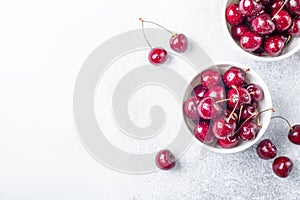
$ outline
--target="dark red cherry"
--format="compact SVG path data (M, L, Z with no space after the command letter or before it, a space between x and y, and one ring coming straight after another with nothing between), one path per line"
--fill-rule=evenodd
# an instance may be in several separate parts
M243 107L241 111L241 118L242 120L246 120L250 118L255 118L254 114L258 113L258 111L256 107L250 105L247 105L243 106Z
M236 128L236 123L228 123L224 117L218 117L214 122L212 127L212 131L217 138L225 138L231 136L233 136L235 132Z
M236 106L237 103L237 108L238 108L242 105L246 105L251 103L251 97L249 93L245 88L240 87L236 89L233 88L231 89L227 92L227 98L229 99L227 103L228 103L229 108L233 108L232 109Z
M267 38L266 38L264 46L265 52L269 55L275 57L275 56L279 56L282 52L282 51L285 46L285 42L284 40L281 36L277 35L273 35L275 36L271 36Z
M217 143L218 143L220 147L228 149L226 148L232 148L236 146L237 146L237 145L239 141L237 135L235 135L222 139L218 139Z
M222 107L218 104L216 103L214 99L210 97L205 97L207 98L202 99L199 104L198 107L198 112L201 118L208 120L213 119L214 119L222 114Z
M221 75L219 71L214 69L210 69L203 71L201 74L201 82L204 87L208 88L219 84L222 79Z
M274 158L277 154L277 150L276 146L272 143L272 141L268 139L265 139L261 141L257 146L256 150L259 157L263 159L270 159Z
M253 0L241 0L239 4L239 9L241 13L245 16L251 16L255 15L260 12L260 11L264 9L264 7L259 1Z
M194 129L194 133L196 138L202 142L207 144L213 142L213 141L215 138L212 132L209 127L209 123L202 121L203 122L198 122L200 123L196 125Z
M228 120L228 121L230 124L235 123L237 123L238 119L238 117L237 113L234 112L231 116L232 111L233 112L231 109L227 109L225 112L225 119ZM230 120L229 118L230 116Z
M162 48L154 48L149 52L148 56L148 60L151 61L149 62L156 65L165 63L168 58L168 55L166 50Z
M252 100L258 102L262 100L264 96L264 94L263 90L259 85L255 84L251 83L253 84L249 84L246 88L249 93L251 96Z
M277 12L284 4L285 0L273 0L269 5L269 10L272 12Z
M283 178L287 177L290 173L293 168L293 163L289 158L285 156L280 156L282 157L278 157L274 160L273 165L272 167L275 174L280 177Z
M244 141L249 141L254 139L255 138L258 131L259 130L257 125L254 123L250 121L247 122L246 122L240 127L239 134L240 138Z
M291 13L296 15L300 15L300 0L288 0L287 5L286 5L288 9Z
M198 98L194 96L190 97L184 102L183 108L184 114L188 117L192 119L196 119L199 118L198 109L197 109L199 102Z
M240 40L241 36L246 32L250 30L248 26L249 25L243 24L239 24L241 25L236 25L231 27L231 33L232 37L236 40Z
M176 34L176 35L171 37L170 40L170 46L173 50L177 52L182 53L186 51L188 47L188 41L187 37L183 34Z
M217 101L225 99L225 91L224 87L220 86L213 86L209 88L204 95L204 97L210 97L214 99L216 101Z
M190 95L195 96L200 100L203 99L205 94L207 90L207 88L206 88L201 84L193 88L192 94Z
M168 170L174 167L175 165L175 161L176 161L174 156L170 150L166 149L165 149L158 152L155 158L155 162L158 168L162 169L163 170Z
M259 15L252 20L252 24L251 24L254 31L259 34L264 35L271 34L275 29L275 25L271 19L271 17L266 13Z
M291 128L294 130L290 130L289 134L288 135L289 140L293 143L296 144L300 145L300 125L295 125Z
M236 4L230 4L226 9L226 14L225 14L227 22L232 25L236 25L241 23L244 19L244 18L240 11L239 10L239 6Z
M253 52L258 49L261 45L263 41L263 38L259 35L256 33L249 31L243 34L240 40L240 44L243 50L250 52Z
M290 27L292 23L292 19L290 14L285 10L282 10L278 13L276 12L278 11L273 11L272 16L274 24L275 24L276 30L282 32L290 28ZM277 13L277 15L275 15L276 13Z
M300 17L295 17L293 20L292 26L289 28L288 33L293 36L300 37Z
M224 74L223 79L224 83L227 87L231 87L234 86L238 87L242 86L245 80L245 78L246 72L239 68L235 67L231 67L231 68L227 70Z

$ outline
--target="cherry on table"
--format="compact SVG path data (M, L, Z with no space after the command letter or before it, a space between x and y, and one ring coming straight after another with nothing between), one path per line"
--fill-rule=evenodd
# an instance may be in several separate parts
M290 131L288 135L289 140L293 143L299 145L300 145L300 125L294 125Z
M157 167L163 170L168 170L174 167L176 163L175 157L174 156L170 150L166 149L165 149L158 152L155 158L155 162Z
M274 158L277 154L277 150L276 146L272 143L272 141L268 139L265 139L263 140L257 145L256 150L259 157L263 159L270 159Z
M262 45L263 39L261 36L256 33L249 31L243 34L240 39L240 44L243 50L250 52L254 52L256 50Z
M285 156L280 156L282 157L277 157L274 161L272 167L275 174L280 177L283 178L287 177L290 173L293 168L293 163L291 159Z
M188 48L188 40L186 36L185 35L181 33L182 34L176 34L171 37L169 43L170 43L170 47L175 51L181 53L185 52Z
M207 122L202 121L200 122L195 126L194 131L195 137L202 142L206 144L213 142L215 138L209 126L209 123Z
M241 23L244 19L243 15L242 14L239 9L239 6L236 4L231 4L226 8L226 12L225 14L227 22L232 25L237 25Z
M148 59L150 62L151 63L156 65L165 63L168 58L168 54L166 50L163 48L161 48L157 47L159 48L154 48L150 51L148 55Z

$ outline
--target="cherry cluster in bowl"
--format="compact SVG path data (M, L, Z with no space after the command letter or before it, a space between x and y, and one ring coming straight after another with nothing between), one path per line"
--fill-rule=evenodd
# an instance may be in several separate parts
M244 82L248 71L235 67L230 67L222 76L217 68L211 68L204 71L200 74L200 84L193 88L191 95L184 103L183 108L185 116L194 122L194 134L197 139L206 144L210 144L212 145L216 143L223 148L233 148L243 141L250 141L255 138L261 126L259 120L259 115L267 110L259 112L259 102L263 99L264 95L263 89L257 84Z
M231 36L238 41L243 50L259 55L279 56L290 41L292 37L300 37L300 0L240 0L238 4L231 4L226 8L226 12L225 14L227 22L231 25Z

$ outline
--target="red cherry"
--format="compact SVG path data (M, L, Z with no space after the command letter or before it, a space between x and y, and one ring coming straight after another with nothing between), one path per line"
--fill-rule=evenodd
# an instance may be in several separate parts
M276 30L282 32L286 30L290 27L292 23L292 19L290 14L285 10L281 10L278 14L277 11L273 11L272 15L273 21L275 24Z
M245 24L239 24L241 25L236 25L231 27L231 33L232 37L236 40L240 40L241 36L246 32L250 30L248 26Z
M241 0L239 4L239 9L241 13L245 16L251 16L255 15L259 12L264 9L264 7L259 1L253 0Z
M237 123L238 119L238 117L237 113L236 113L229 109L228 108L225 112L225 119L228 120L228 121L230 124L235 123ZM230 120L229 118L230 116Z
M288 33L293 36L300 37L300 17L295 17L293 20L292 26L289 28Z
M257 146L256 150L259 157L263 159L270 159L274 158L277 154L277 150L276 146L272 143L272 141L268 139L265 139L261 141Z
M210 69L203 71L201 74L201 82L204 87L208 88L219 84L222 79L220 72L214 69Z
M290 131L288 135L289 140L293 143L296 144L300 145L300 125L294 125Z
M158 152L155 158L155 162L158 168L162 169L163 170L168 170L174 167L175 165L175 158L171 151L166 149L165 149Z
M215 120L212 127L212 131L217 138L225 138L231 136L233 136L235 132L236 128L236 124L234 123L230 123L226 122L225 118L224 117L220 117Z
M148 58L150 62L151 63L156 65L165 63L168 58L168 55L166 50L162 48L154 48L149 52L148 57Z
M285 1L286 0L273 0L269 5L269 10L270 8L271 12L276 12L277 11L284 5Z
M185 115L189 118L194 119L198 119L199 117L198 111L197 109L199 102L198 98L194 96L190 97L184 102L183 109Z
M245 107L244 105L241 111L241 119L243 120L247 120L247 119L252 117L252 115L254 119L255 118L254 114L257 113L257 108L253 106L249 105L245 105Z
M204 97L210 97L214 99L216 101L222 100L225 99L225 91L224 87L220 86L213 86L209 88L204 95Z
M170 40L170 47L175 51L181 53L186 51L188 47L188 41L187 37L183 34L176 34L176 35L171 37Z
M205 97L207 98L202 99L199 104L198 107L198 112L201 118L208 120L213 119L214 119L219 116L222 112L222 107L218 104L216 103L214 99L210 97Z
M195 137L202 142L207 144L213 142L213 141L215 138L212 132L209 127L209 123L203 121L201 122L195 126L194 131Z
M265 52L271 56L279 56L282 52L283 49L285 45L284 39L281 36L277 35L273 35L275 36L271 36L266 39L265 42L264 46Z
M293 168L293 163L288 157L282 156L280 157L278 157L274 160L273 165L272 167L275 174L280 177L283 178L287 177Z
M237 105L238 108L242 105L250 104L251 102L251 97L249 93L245 88L240 87L236 89L233 88L231 89L227 92L227 98L229 99L227 103L230 108L233 108Z
M261 101L263 99L264 95L263 89L258 85L256 84L249 84L246 88L249 93L251 96L252 100L253 100L257 102Z
M207 91L207 89L201 84L193 88L192 94L190 95L195 96L200 100L203 99L205 94Z
M239 87L243 85L245 78L246 73L241 69L236 67L232 67L226 71L223 77L224 84L228 87L230 87L234 86Z
M232 148L236 146L237 146L237 145L239 141L237 136L235 135L222 139L218 139L217 143L218 143L220 147L228 149L226 148Z
M266 13L259 15L252 20L252 27L256 33L263 35L271 34L275 29L275 25L271 19L271 17Z
M258 131L259 130L257 125L254 123L249 121L247 122L242 125L241 126L239 131L239 135L242 140L247 141L253 140L255 138Z
M244 19L243 16L239 10L239 6L236 4L231 4L227 7L226 12L226 19L229 24L234 25L240 24Z
M261 45L263 41L263 38L259 35L256 33L249 31L245 33L241 36L240 43L241 46L245 51L252 52L258 49Z
M288 0L287 4L286 5L288 9L291 13L296 15L300 15L300 0Z

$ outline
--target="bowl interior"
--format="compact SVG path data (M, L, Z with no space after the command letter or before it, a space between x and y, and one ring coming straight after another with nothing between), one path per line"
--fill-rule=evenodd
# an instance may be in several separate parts
M257 142L263 135L267 128L269 124L272 113L270 112L266 112L260 116L260 119L262 127L259 131L255 139L251 141L247 142L241 142L235 147L229 149L225 149L218 146L215 141L210 144L205 144L195 138L194 133L194 129L195 123L189 118L185 116L184 117L185 122L188 128L195 139L197 143L205 147L214 152L223 153L233 153L242 151L248 148ZM272 102L270 93L268 88L266 84L260 76L254 71L250 69L246 76L246 83L254 83L260 85L264 91L264 96L263 100L259 103L259 110L264 110L272 107ZM246 69L247 67L243 66L240 64L230 63L225 64L219 64L209 67L214 68L219 70L221 74L224 74L226 70L233 66ZM199 73L191 82L185 93L185 100L191 96L192 91L195 86L199 85L201 81Z
M224 7L222 11L222 19L225 29L226 34L238 49L242 52L248 56L257 60L268 61L274 61L284 59L292 55L297 52L300 48L300 37L292 37L292 38L288 45L284 48L282 53L280 56L276 57L269 56L265 54L261 56L248 52L242 49L239 44L239 41L234 40L231 35L231 26L226 20L225 13L227 6L233 3L238 4L239 2L239 0L229 0L225 2Z

